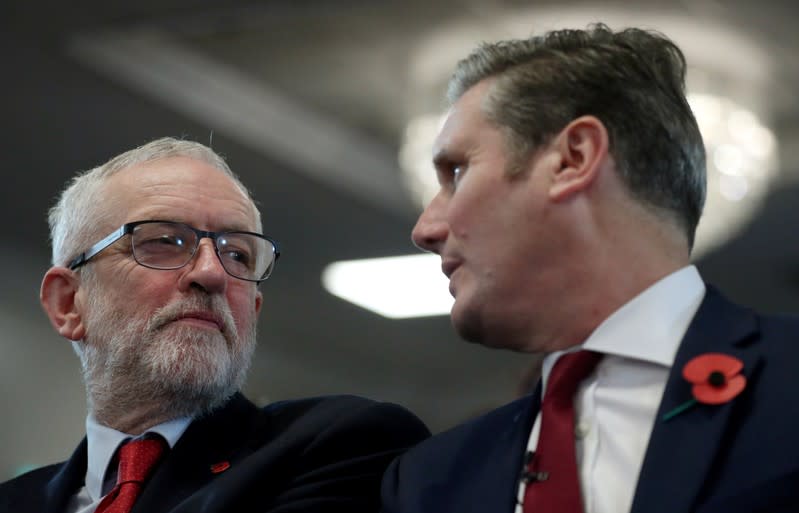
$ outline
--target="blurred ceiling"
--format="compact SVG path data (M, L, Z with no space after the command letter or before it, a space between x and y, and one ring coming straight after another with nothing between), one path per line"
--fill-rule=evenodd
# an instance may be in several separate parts
M66 458L82 434L85 411L77 361L68 344L53 333L37 302L38 284L49 262L45 213L56 194L76 171L90 168L125 150L164 135L182 136L211 144L251 188L263 212L265 231L280 241L283 254L273 277L263 287L265 298L257 354L245 392L257 402L329 393L355 393L407 405L436 431L511 398L534 358L486 349L457 340L445 316L391 321L330 296L320 285L321 270L331 261L415 253L408 236L418 211L405 189L396 156L409 118L442 108L443 82L457 58L470 50L439 36L442 28L480 40L480 34L505 35L495 21L517 10L565 8L599 14L596 2L439 1L309 1L234 2L146 0L122 5L94 0L77 5L6 2L0 8L0 50L5 68L1 104L6 186L2 190L4 292L0 298L0 316L6 329L0 339L0 407L8 420L0 426L0 479L10 477L22 467ZM604 2L603 9L627 11L657 27L663 16L726 27L757 43L772 64L760 97L779 144L779 174L758 214L736 238L702 256L697 263L704 276L738 301L769 311L799 311L799 242L793 222L799 197L799 105L794 96L799 84L797 7L794 1ZM720 46L711 50L727 61L735 48ZM556 27L537 26L533 17L529 33Z

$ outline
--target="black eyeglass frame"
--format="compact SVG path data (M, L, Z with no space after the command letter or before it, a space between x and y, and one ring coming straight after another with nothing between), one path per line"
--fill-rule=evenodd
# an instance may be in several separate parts
M185 223L166 220L142 220L124 224L119 228L71 260L67 267L72 271L86 264L94 257L102 251L127 235L132 234L136 227L143 224L162 223L184 226L196 234L197 240L194 248L186 262L180 266L170 267L155 267L140 262L135 255L135 251L132 251L132 255L137 264L156 270L170 270L182 268L192 260L199 246L201 239L206 238L212 239L214 250L225 272L232 277L246 281L261 283L270 277L273 271L280 254L278 243L270 237L254 232L233 230L218 232L199 230ZM265 240L272 244L274 256L274 260L267 275L258 279L249 279L234 275L226 268L219 254L219 248L217 244L217 238L230 234L239 234L256 236Z

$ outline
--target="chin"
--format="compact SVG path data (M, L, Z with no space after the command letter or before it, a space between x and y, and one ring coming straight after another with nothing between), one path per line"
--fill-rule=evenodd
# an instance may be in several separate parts
M454 328L460 337L469 342L479 344L491 348L515 351L524 351L525 340L519 340L518 333L509 327L506 319L491 318L484 311L473 308L469 309L463 303L459 304L457 300L451 312L451 321Z
M455 330L461 338L469 342L485 345L486 335L484 331L484 325L477 312L468 309L463 300L456 300L451 311L451 322Z

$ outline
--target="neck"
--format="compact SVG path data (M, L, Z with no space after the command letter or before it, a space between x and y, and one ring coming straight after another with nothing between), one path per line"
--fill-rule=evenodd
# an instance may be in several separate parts
M133 435L138 435L159 424L179 418L188 417L195 418L223 403L225 399L221 397L211 402L206 396L195 396L189 397L184 394L179 397L165 393L158 396L151 394L144 398L139 390L127 390L121 387L104 387L88 384L87 393L89 411L99 423L125 433Z
M550 314L550 320L542 331L538 325L528 334L529 348L537 353L542 347L547 352L566 349L584 342L602 322L629 301L660 280L690 263L687 242L680 229L671 222L659 218L636 205L618 209L605 217L597 217L579 224L582 228L571 233L573 240L572 262L560 276L560 292L557 297L563 300Z
M99 402L95 400L90 402L90 412L99 423L124 433L132 435L140 435L152 427L179 417L169 408L156 403L152 404L141 404L131 407L105 402Z

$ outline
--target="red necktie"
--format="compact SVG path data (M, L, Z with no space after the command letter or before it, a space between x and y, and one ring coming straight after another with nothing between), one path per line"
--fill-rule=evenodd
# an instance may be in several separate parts
M540 433L536 450L526 467L525 479L527 479L523 508L524 513L583 513L583 507L575 454L574 421L574 412L573 399L579 385L592 371L601 358L601 354L589 351L578 351L562 355L555 364L549 376L541 408L541 418Z
M118 476L116 485L102 500L94 513L127 513L131 510L136 499L140 493L146 480L167 448L167 442L162 438L159 436L131 441L120 447Z

